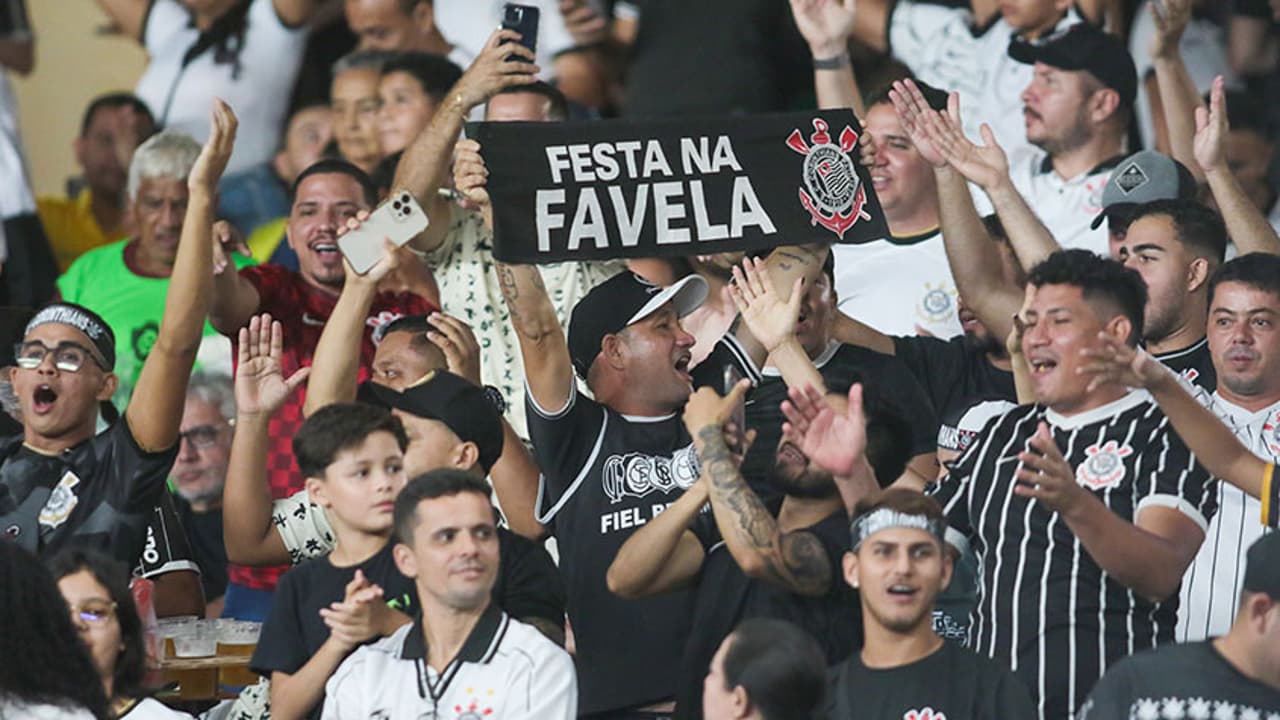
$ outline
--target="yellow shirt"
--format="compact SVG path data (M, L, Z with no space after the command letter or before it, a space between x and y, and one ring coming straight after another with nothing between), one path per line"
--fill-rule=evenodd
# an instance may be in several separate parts
M37 200L37 211L58 266L60 272L65 272L81 254L122 238L127 234L122 228L112 228L108 233L99 227L92 213L92 192L86 188L74 199L59 197L42 197Z

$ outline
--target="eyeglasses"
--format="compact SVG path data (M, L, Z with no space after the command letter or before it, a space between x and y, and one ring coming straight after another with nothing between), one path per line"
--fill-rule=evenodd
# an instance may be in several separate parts
M15 345L15 357L17 365L21 368L30 370L38 368L43 362L46 356L52 353L54 365L58 370L68 372L78 372L90 358L105 371L108 369L93 351L75 342L65 341L51 348L38 341L30 341Z
M215 425L204 425L193 427L178 434L179 444L184 440L190 442L196 449L207 449L215 446L218 442L224 427Z
M102 624L111 619L117 607L117 603L98 599L91 599L70 607L72 620L78 619L90 624Z

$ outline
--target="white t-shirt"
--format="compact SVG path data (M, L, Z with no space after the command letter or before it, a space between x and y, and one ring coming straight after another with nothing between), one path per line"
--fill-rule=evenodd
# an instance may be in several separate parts
M969 9L946 7L916 0L898 0L891 14L888 31L889 50L896 58L905 63L916 77L940 89L960 92L962 121L966 136L980 139L979 127L984 122L989 124L1001 145L1009 154L1027 145L1021 95L1033 78L1033 67L1008 57L1008 47L1014 36L1014 28L1000 16L984 29L975 29ZM1080 22L1081 18L1073 7L1055 28L1060 30Z
M327 681L322 719L381 718L385 720L416 720L423 717L490 718L505 720L574 720L577 708L576 672L569 655L529 625L511 618L491 604L473 629L456 658L440 673L426 663L426 644L420 621L405 625L390 636L355 650Z
M947 259L941 233L935 230L915 237L883 239L863 244L836 244L832 246L835 266L835 287L839 311L885 334L902 336L917 335L919 327L938 338L949 338L962 332L957 315L957 291Z
M175 710L152 698L145 698L133 706L130 710L120 717L121 720L194 720L192 715Z
M239 56L239 73L232 62L215 64L213 47L193 59L183 71L182 58L199 36L188 11L176 0L155 0L145 21L143 42L151 60L134 90L164 127L179 130L202 142L208 138L213 97L220 97L232 107L239 121L235 147L226 171L228 175L268 161L279 148L289 103L308 35L306 28L291 29L283 25L271 0L253 0L249 9L243 47Z
M1269 530L1261 523L1261 502L1225 481L1218 481L1218 510L1209 523L1205 538L1182 581L1176 638L1178 642L1192 642L1223 635L1230 629L1238 609L1240 587L1244 576L1246 550ZM1238 439L1256 455L1269 462L1280 462L1280 402L1254 413L1229 402L1215 392L1208 406L1234 430Z
M473 57L479 54L492 32L502 24L503 10L507 0L434 0L434 22L447 41L462 48ZM552 66L555 56L573 48L575 44L565 25L556 0L521 0L521 4L535 6L540 9L536 58L541 70L540 76L545 80L554 77Z
M0 697L0 720L95 720L94 715L86 709L78 707L67 707L45 703L33 704L15 700L11 700Z
M1112 171L1122 158L1117 156L1074 178L1064 179L1054 171L1046 153L1032 146L1026 146L1020 152L1009 155L1010 173L1013 184L1055 239L1065 249L1081 248L1090 250L1104 257L1109 257L1108 235L1106 222L1094 230L1089 226L1101 209L1101 195ZM986 215L993 211L990 201L981 191L974 189L974 199L979 214Z
M1193 17L1186 28L1178 48L1188 72L1199 93L1207 93L1215 77L1222 74L1228 87L1237 87L1239 82L1230 65L1226 50L1226 29L1207 19ZM1143 3L1137 10L1130 35L1129 50L1135 64L1139 81L1135 109L1143 146L1154 150L1155 139L1151 109L1147 96L1145 79L1153 70L1150 48L1156 32L1149 1Z

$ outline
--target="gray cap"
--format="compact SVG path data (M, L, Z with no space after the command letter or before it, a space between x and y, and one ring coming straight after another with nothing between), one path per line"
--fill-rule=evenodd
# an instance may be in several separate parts
M1100 226L1104 219L1113 216L1127 219L1136 206L1156 200L1190 200L1196 198L1197 184L1189 170L1179 162L1168 156L1152 150L1142 150L1126 158L1113 170L1103 191L1101 201L1103 210L1092 221L1091 228L1095 229Z

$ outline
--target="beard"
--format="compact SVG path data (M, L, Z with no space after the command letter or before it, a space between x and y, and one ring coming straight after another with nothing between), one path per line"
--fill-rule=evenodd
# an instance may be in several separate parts
M966 331L963 335L963 342L966 348L975 353L992 354L1004 357L1007 353L1004 344L995 338L994 334L988 333L978 334Z

